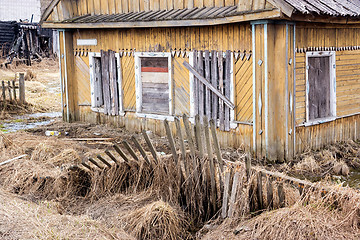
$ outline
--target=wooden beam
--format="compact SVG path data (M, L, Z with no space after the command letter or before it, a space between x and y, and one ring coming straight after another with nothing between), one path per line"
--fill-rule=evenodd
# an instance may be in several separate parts
M287 17L291 17L293 12L294 12L294 7L293 7L289 4L283 0L266 0L275 7L279 8Z
M235 105L227 98L223 95L203 77L187 62L185 60L183 64L192 74L194 74L197 79L198 79L207 87L215 94L224 101L226 105L227 105L232 109L236 108L235 107Z
M201 26L210 26L241 22L257 20L264 19L277 19L282 17L281 11L278 9L266 9L259 11L253 11L246 13L242 15L220 18L212 19L205 19L183 20L156 21L132 22L109 22L87 23L70 23L44 22L42 25L43 28L64 29L75 28L84 29L107 28L143 28L150 27L148 28L161 27L177 27L184 26L182 27Z
M46 9L43 14L41 18L40 23L41 24L48 18L53 11L53 10L55 7L60 1L61 0L53 0Z

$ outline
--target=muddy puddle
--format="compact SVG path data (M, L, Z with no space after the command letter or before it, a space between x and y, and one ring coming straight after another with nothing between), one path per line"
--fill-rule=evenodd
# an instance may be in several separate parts
M15 132L22 130L32 129L37 127L46 125L52 123L56 118L60 118L62 116L60 112L52 112L50 113L37 113L14 116L12 119L3 121L0 125L0 131L4 133L8 133Z
M346 186L348 186L356 189L360 189L360 169L352 169L349 175L349 176L343 178L344 184Z

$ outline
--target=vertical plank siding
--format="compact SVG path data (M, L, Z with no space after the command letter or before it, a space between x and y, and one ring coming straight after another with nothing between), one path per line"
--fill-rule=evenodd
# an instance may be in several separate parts
M313 148L317 149L327 144L337 141L342 141L350 139L359 139L359 129L360 97L359 93L360 89L360 50L355 46L360 46L360 28L357 26L351 26L319 24L315 25L305 24L297 24L296 36L297 38L296 45L297 49L296 58L296 120L297 128L296 132L297 136L296 141L297 142L296 151L301 152L308 148ZM336 59L336 120L329 122L306 127L302 125L306 122L306 51L326 51L330 50L335 51Z

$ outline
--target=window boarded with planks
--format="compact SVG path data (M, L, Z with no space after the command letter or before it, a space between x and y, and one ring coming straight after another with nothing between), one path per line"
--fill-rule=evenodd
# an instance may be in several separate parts
M313 120L318 119L329 117L331 116L331 110L330 77L330 56L326 56L322 57L308 57L308 81L309 87L308 98L308 102L309 120Z
M146 113L157 114L169 114L169 70L168 65L169 65L167 57L141 57L141 73L142 95L142 112Z
M118 69L119 64L114 52L110 50L108 51L101 51L100 55L92 56L92 73L91 77L92 97L92 107L96 109L101 109L105 114L110 115L119 115L121 102L120 95L120 90L121 82L119 79L120 75Z
M194 51L194 67L197 73L204 77L206 81L219 91L226 99L231 99L231 88L232 66L232 53L229 51L224 52L210 51ZM200 115L200 117L205 116L209 119L213 119L219 123L220 130L225 131L230 131L230 121L231 111L230 107L225 104L223 100L214 93L200 81L195 76L194 83L194 90L193 94L194 102L194 113Z

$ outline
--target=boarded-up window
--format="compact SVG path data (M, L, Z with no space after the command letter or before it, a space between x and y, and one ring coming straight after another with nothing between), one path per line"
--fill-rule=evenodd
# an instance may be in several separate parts
M118 66L118 60L115 56L115 52L108 50L110 51L101 51L101 54L92 58L93 72L91 81L92 85L92 107L99 109L99 108L103 109L103 112L108 115L118 115L120 108L120 96L119 92L120 86Z
M194 67L198 73L202 76L225 97L230 100L231 96L231 86L232 56L230 50L225 53L214 51L211 52L207 51L194 51ZM215 94L197 79L195 77L194 82L194 113L200 115L200 117L205 116L218 122L221 130L230 131L230 108Z
M169 80L168 57L141 57L141 72L142 94L142 112L146 113L159 114L169 114Z
M309 120L312 120L324 118L332 116L331 105L331 62L330 56L323 56L319 57L308 57L308 102Z

